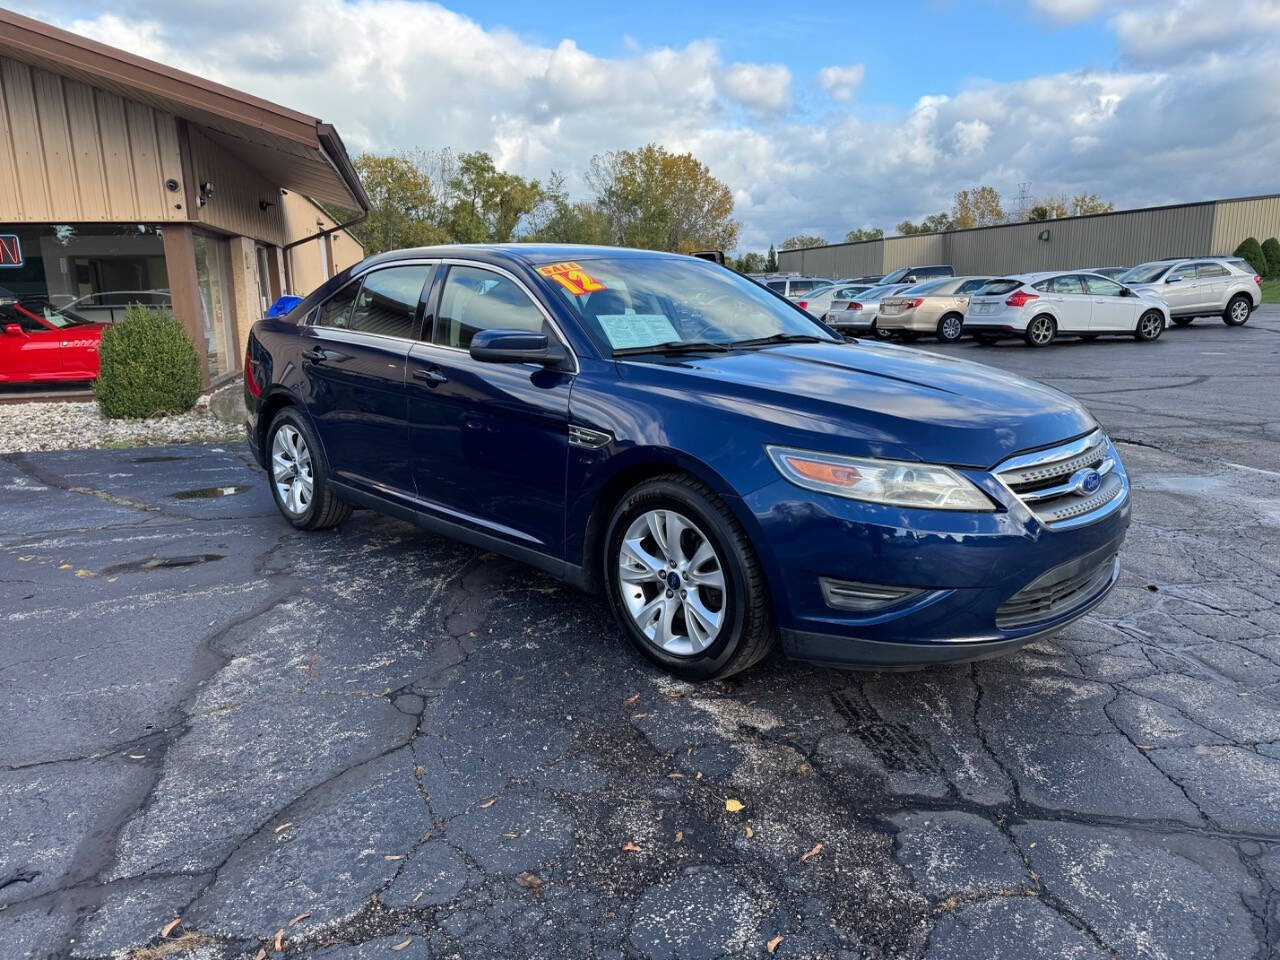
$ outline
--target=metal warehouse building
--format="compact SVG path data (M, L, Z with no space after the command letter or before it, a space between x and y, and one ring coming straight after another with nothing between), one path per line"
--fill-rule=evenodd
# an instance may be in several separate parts
M779 270L829 278L884 274L904 266L951 264L959 275L976 275L1135 264L1164 257L1230 254L1244 238L1280 236L1280 194L1155 207L1101 214L837 244L778 252Z

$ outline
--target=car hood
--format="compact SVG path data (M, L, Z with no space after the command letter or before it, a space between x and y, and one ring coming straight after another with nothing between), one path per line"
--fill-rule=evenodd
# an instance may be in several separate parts
M621 364L621 373L626 379L649 380L659 389L697 390L693 401L726 407L765 422L760 427L776 444L815 443L830 451L980 468L991 467L1015 453L1056 443L1085 434L1098 424L1082 405L1055 389L991 367L910 348L860 341L842 344L798 344ZM817 432L828 437L803 437Z
M1154 284L1128 284L1127 286L1136 293L1145 299L1165 303L1165 298L1162 292L1166 285L1162 283L1156 283Z

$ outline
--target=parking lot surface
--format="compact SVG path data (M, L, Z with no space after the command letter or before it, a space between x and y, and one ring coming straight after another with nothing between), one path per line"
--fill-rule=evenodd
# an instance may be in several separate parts
M297 534L278 517L264 480L241 447L192 446L6 455L0 465L0 956L123 957L168 937L185 948L168 956L435 957L794 957L1274 957L1280 950L1280 310L1265 307L1242 329L1205 319L1156 343L920 347L995 364L1050 383L1085 401L1117 442L1135 483L1122 583L1105 605L1058 636L1002 659L908 673L841 673L773 659L732 681L698 686L667 679L630 650L599 599L585 598L538 572L364 511L333 533Z

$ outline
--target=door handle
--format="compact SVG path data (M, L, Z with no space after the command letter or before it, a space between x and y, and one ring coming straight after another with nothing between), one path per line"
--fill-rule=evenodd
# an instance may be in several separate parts
M448 377L442 371L434 367L429 368L419 368L415 369L413 375L415 378L425 382L431 387L448 382Z
M303 353L303 359L313 363L319 363L330 358L329 351L319 347L316 347Z

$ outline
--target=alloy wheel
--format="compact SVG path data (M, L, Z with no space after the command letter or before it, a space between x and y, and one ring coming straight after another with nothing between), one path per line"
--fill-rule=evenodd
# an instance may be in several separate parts
M703 652L716 640L724 624L727 612L724 564L710 540L696 524L677 511L660 509L644 512L631 523L622 539L618 559L618 584L624 604L640 633L651 643L668 654L690 657Z
M1242 324L1248 319L1250 311L1249 306L1243 299L1237 299L1231 306L1230 314L1233 322L1238 325Z
M1142 339L1150 341L1156 339L1159 335L1163 328L1163 317L1157 313L1149 312L1142 317L1139 324L1139 332Z
M960 318L955 316L948 316L942 321L940 329L940 335L942 340L947 341L954 341L960 338L962 331L962 322Z
M1049 318L1041 316L1033 319L1029 328L1029 334L1031 339L1038 345L1045 345L1049 343L1053 336L1053 329L1052 322Z
M310 505L314 489L314 480L311 454L306 441L298 430L286 422L276 431L272 445L272 476L281 505L292 516L301 517Z

